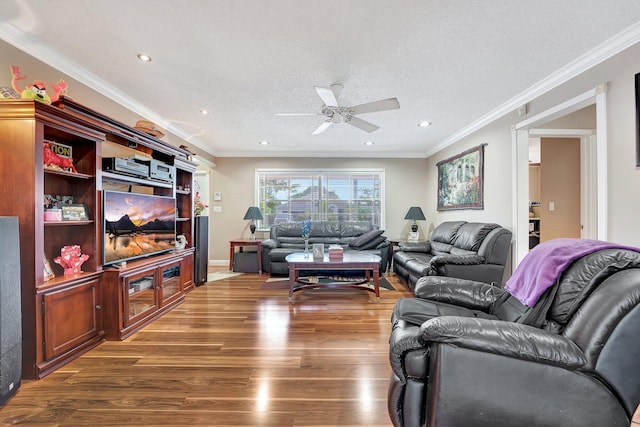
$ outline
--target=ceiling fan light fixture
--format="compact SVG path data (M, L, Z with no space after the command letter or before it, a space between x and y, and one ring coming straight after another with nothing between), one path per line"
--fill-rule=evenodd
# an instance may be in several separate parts
M318 95L322 100L324 104L319 113L278 113L275 115L284 116L293 116L320 115L325 117L325 121L311 134L316 135L321 133L328 129L332 124L346 123L359 129L369 133L376 131L380 127L356 116L356 115L383 111L396 109L400 108L399 102L395 97L347 107L339 105L337 99L339 94L344 87L340 84L333 84L329 88L314 86Z
M432 125L432 122L426 121L422 121L418 123L418 126L421 127L428 127Z
M373 146L375 143L372 141L367 141L363 143L365 144L363 145L368 146Z

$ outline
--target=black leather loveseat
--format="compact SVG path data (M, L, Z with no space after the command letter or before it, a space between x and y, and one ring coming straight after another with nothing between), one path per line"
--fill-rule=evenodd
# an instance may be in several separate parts
M388 249L389 243L386 237L382 236L383 230L379 230L373 224L363 221L312 221L309 239L309 244L324 243L326 252L329 245L340 245L346 250L358 250L371 252L381 257L380 273L385 273L388 260ZM273 275L289 275L288 269L285 257L291 253L304 251L304 239L302 235L302 228L303 222L287 222L272 225L270 229L270 238L261 242L262 254L262 270Z
M510 291L485 283L453 278L430 276L419 279L415 292L420 298L398 299L392 316L393 328L390 340L390 359L393 370L388 393L388 410L395 427L452 426L501 427L529 426L574 427L629 426L634 412L640 401L640 297L640 252L623 248L608 248L581 256L562 269L559 278L548 280L549 285L536 302L521 303ZM524 287L534 282L538 272L549 273L551 268L526 268L524 261L513 274L522 273Z
M505 268L511 243L512 233L508 230L494 223L479 223L460 221L441 222L433 231L428 242L416 242L400 243L400 248L394 253L393 266L394 272L413 290L417 281L423 276L432 275L454 277L479 281L489 283L502 283Z

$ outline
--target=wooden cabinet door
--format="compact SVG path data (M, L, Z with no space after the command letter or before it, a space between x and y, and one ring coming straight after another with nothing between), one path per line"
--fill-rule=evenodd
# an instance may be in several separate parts
M45 360L53 358L97 336L102 330L100 279L95 279L80 283L61 289L43 294L44 325L43 332L44 342L44 356Z
M182 261L182 268L181 273L182 283L183 289L185 293L190 291L195 287L194 278L194 257L193 253L185 255Z

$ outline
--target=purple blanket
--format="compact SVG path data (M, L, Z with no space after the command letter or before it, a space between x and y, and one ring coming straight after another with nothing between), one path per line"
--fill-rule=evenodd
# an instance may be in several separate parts
M533 248L524 258L509 280L505 283L505 290L529 307L533 307L544 291L555 283L558 278L568 265L578 258L597 251L610 248L627 249L640 252L639 248L628 247L604 241L572 238L558 238L541 243Z

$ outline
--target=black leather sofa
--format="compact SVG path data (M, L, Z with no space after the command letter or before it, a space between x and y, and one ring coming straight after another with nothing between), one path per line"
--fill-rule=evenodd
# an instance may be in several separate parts
M426 277L418 281L415 291L419 298L398 299L393 313L390 343L390 360L393 371L389 385L388 410L395 427L442 426L506 427L528 426L571 427L629 426L640 399L640 325L640 253L624 249L604 249L581 257L574 261L532 307L527 307L503 289L486 283L446 277Z
M389 243L386 237L382 235L383 230L379 230L373 224L363 221L312 221L309 239L309 244L324 243L326 252L329 245L340 245L346 250L357 250L370 252L381 256L380 275L386 271L388 260L388 249ZM285 257L291 253L303 251L305 246L302 231L303 222L287 222L272 225L270 229L270 237L261 243L262 254L262 270L273 275L288 275L289 273Z
M461 221L442 222L432 231L429 242L403 242L399 244L399 249L394 252L393 259L393 271L413 290L417 281L423 276L432 275L454 277L479 281L490 283L494 282L499 284L503 282L504 271L511 245L512 233L508 230L496 224L490 223L477 223Z

